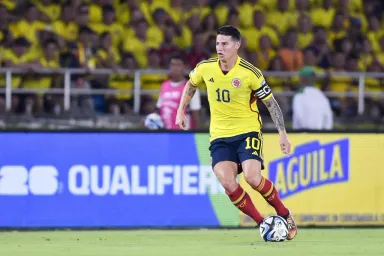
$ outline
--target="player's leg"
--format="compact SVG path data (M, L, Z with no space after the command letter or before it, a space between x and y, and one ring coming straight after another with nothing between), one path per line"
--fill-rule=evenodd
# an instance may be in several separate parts
M238 183L236 179L238 170L237 157L236 150L232 146L227 144L223 142L218 142L212 144L210 148L211 152L212 164L213 170L216 176L220 182L229 198L236 207L244 213L249 216L259 225L264 218L258 211L254 205L249 195L243 189Z
M277 214L283 217L287 220L289 227L289 234L288 239L293 239L296 234L296 226L293 218L289 210L285 206L281 200L277 191L273 183L268 179L262 176L261 172L263 168L262 149L262 139L260 135L256 133L246 138L243 142L239 144L238 148L239 158L241 162L244 175L246 182L255 190L260 193L269 204L275 209Z

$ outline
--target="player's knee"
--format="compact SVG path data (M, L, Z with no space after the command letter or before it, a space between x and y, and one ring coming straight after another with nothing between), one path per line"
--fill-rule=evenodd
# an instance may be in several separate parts
M248 184L252 187L254 188L258 186L260 184L262 177L263 176L259 173L253 173L255 174L250 175L252 174L245 175L245 179Z
M262 175L260 174L252 174L254 175L247 174L249 175L245 175L245 179L248 184L252 187L254 188L258 186L260 184L262 177Z
M249 170L244 172L244 177L246 181L250 186L254 188L258 186L260 183L262 179L261 171L255 169L253 170Z
M237 189L238 185L236 181L236 179L230 180L232 179L227 179L223 180L220 180L221 184L226 191L231 192L235 191Z
M260 183L262 179L261 168L261 164L259 161L255 160L251 159L253 160L247 160L242 163L244 172L244 177L246 181L251 187L256 188Z

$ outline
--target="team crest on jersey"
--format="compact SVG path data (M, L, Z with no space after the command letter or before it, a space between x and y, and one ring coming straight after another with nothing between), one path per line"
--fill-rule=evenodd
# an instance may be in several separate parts
M235 77L232 81L232 84L234 88L239 88L241 85L242 84L240 79L236 78Z

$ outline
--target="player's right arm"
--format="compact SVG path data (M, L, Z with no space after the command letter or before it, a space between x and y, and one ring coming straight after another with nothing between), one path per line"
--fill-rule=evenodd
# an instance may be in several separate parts
M186 84L184 88L177 113L176 120L176 125L178 125L181 129L186 130L186 120L185 113L184 115L187 106L188 106L192 99L197 89L199 84L204 83L203 77L202 76L200 72L200 68L196 67L195 69L191 71L189 80Z

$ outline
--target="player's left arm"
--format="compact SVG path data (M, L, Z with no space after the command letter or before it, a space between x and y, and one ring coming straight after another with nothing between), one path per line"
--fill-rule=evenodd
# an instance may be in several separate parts
M290 149L291 147L286 131L283 114L279 105L275 98L273 97L272 90L262 75L254 77L251 89L254 90L254 95L261 100L268 109L272 119L275 124L278 131L280 135L280 146L283 153L288 154L290 153ZM261 74L261 72L258 73Z
M263 100L264 105L268 108L270 114L272 119L275 124L277 129L280 134L282 133L286 133L283 114L279 105L275 98L274 98L272 94L270 95L272 96L265 100Z

